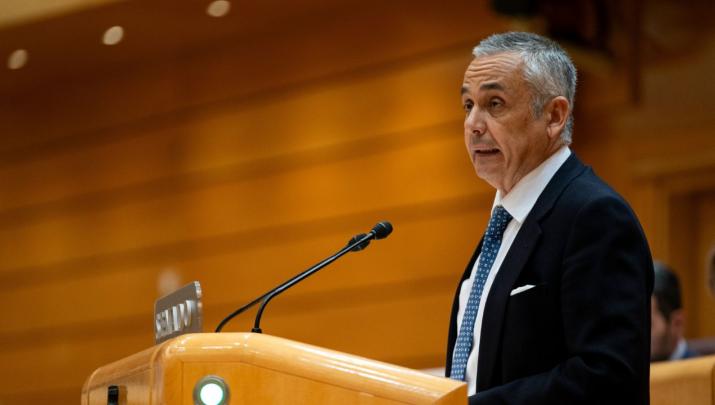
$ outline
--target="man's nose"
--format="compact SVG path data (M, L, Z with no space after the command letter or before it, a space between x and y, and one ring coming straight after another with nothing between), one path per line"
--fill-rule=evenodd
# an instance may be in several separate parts
M466 117L464 122L465 132L471 136L480 136L484 134L486 130L486 124L482 113L475 107L470 110Z

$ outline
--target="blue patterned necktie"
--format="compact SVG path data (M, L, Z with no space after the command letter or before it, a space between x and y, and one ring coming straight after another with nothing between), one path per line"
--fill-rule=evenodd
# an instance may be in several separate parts
M495 206L485 234L478 265L459 331L454 350L450 378L461 381L465 381L467 362L471 351L474 338L474 327L481 300L483 289L500 247L503 234L512 217L502 206Z

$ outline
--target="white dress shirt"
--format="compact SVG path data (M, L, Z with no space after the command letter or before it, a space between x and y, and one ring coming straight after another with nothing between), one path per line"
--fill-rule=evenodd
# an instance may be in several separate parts
M563 146L540 165L525 176L514 186L510 192L503 196L497 190L492 209L498 205L502 205L513 218L508 225L503 235L501 245L484 286L474 327L474 339L471 352L468 358L465 377L468 384L468 392L470 396L476 394L476 380L479 348L485 302L493 282L507 253L523 223L536 201L556 172L569 157L571 152L567 146ZM460 290L457 320L457 327L459 331L476 272L481 258L481 253L473 265L470 277L463 282Z
M671 354L669 358L669 361L680 360L685 358L685 355L687 351L687 344L684 338L681 337L679 340L675 349Z

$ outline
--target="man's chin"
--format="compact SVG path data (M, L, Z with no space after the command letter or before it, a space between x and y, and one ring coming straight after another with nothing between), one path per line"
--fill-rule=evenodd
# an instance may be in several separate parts
M493 188L498 189L498 185L500 184L498 180L499 176L493 171L485 169L475 165L475 171L478 177L492 186Z

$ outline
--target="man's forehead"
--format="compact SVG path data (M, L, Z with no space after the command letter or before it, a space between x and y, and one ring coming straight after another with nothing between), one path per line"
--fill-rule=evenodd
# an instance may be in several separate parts
M518 54L512 53L499 53L499 54L477 57L474 58L465 71L462 93L470 89L475 90L478 88L482 90L504 90L509 87L509 83L521 77L522 67L523 63Z
M521 55L516 52L501 52L493 54L473 57L467 70L471 69L475 70L487 68L500 68L512 70L515 69L519 69L523 63Z

